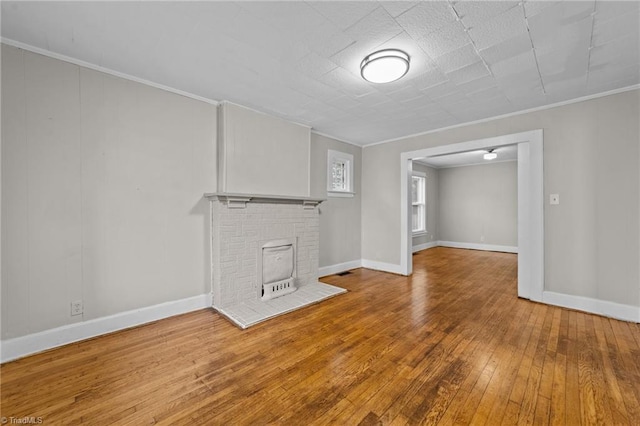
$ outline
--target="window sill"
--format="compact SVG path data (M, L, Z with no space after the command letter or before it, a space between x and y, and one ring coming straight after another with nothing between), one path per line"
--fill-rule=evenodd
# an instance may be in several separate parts
M412 237L418 237L428 235L428 232L426 231L418 231L416 232L412 232Z
M345 198L349 198L354 197L355 193L354 192L340 191L328 191L327 194L328 197Z

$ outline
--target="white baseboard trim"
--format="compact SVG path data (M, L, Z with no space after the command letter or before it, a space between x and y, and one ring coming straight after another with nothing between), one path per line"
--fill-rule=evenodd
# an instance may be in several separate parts
M49 349L116 331L136 326L192 311L211 307L211 294L203 294L197 296L159 304L90 320L67 325L24 336L4 340L0 341L0 362L3 363Z
M436 245L440 246L454 248L470 249L477 250L490 251L503 252L514 253L518 253L518 246L506 246L498 245L482 244L461 242L443 241L438 241Z
M431 242L415 245L413 246L412 251L413 253L438 246L438 245L437 241L433 241Z
M640 307L628 305L597 299L579 296L565 294L548 291L543 292L542 302L548 304L577 310L635 323L640 323Z
M396 274L403 275L402 272L401 265L392 264L381 262L366 259L362 259L362 267L370 269L393 273Z
M358 260L349 261L343 263L320 267L318 272L318 276L322 277L335 274L353 269L362 267L362 262L359 258Z

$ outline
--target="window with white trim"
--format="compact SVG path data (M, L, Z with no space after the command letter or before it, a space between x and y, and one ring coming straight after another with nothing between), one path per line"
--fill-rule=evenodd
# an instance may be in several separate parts
M419 172L412 172L412 232L414 235L426 233L426 174Z
M353 159L353 155L333 150L328 150L327 185L328 196L341 197L353 197L354 193L353 188L353 176L354 172Z

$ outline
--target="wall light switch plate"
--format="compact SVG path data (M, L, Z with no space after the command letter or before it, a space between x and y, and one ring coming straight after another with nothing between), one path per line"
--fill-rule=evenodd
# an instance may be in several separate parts
M559 196L559 194L550 194L550 204L553 205L559 205L560 201Z

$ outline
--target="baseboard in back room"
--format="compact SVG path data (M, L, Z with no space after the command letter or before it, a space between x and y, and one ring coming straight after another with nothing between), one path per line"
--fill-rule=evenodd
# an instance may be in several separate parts
M412 251L413 253L431 248L435 247L439 244L435 241L430 242L416 245L413 246Z
M518 253L518 246L512 246L494 245L486 244L470 243L462 242L442 241L438 241L438 246L454 248L468 249L490 251L502 252L513 253Z
M105 334L133 327L177 315L211 307L211 294L201 295L142 308L90 320L67 325L44 331L1 341L0 346L0 362L6 362L57 347Z

